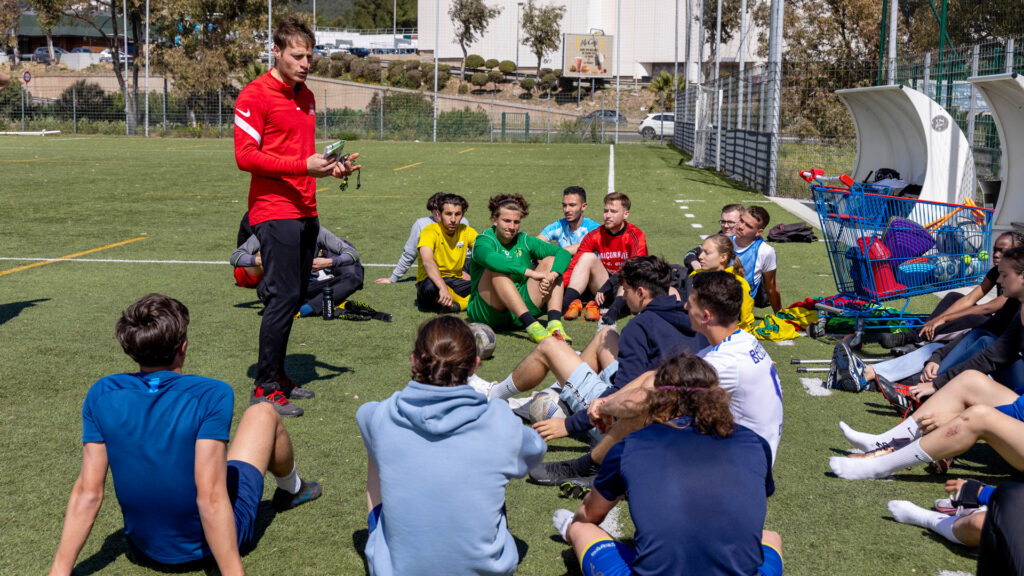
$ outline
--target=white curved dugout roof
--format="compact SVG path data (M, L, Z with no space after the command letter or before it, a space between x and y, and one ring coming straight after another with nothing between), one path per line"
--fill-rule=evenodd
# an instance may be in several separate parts
M997 129L1001 143L1002 155L1000 170L1001 187L999 197L995 207L993 228L994 232L1013 230L1012 223L1024 223L1024 195L1016 186L1024 186L1024 160L1018 160L1024 152L1024 80L1015 73L974 77L968 79L981 94L987 103Z
M836 91L852 115L856 129L857 141L857 160L851 176L857 181L863 181L871 171L881 168L891 168L897 170L905 182L922 186L920 199L960 204L966 198L974 198L977 184L972 150L965 136L948 112L925 94L901 85L891 85L848 89Z

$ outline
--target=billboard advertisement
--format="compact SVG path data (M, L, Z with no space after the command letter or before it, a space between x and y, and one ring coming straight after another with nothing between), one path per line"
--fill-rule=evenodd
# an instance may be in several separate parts
M563 45L562 76L580 78L604 78L613 76L612 63L614 36L587 34L563 34Z

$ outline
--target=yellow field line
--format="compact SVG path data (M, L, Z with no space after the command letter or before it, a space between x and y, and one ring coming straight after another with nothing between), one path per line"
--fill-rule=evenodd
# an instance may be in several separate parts
M247 196L247 193L199 193L177 192L146 192L146 195L178 196L189 197L242 197Z
M408 195L351 195L343 193L336 194L330 194L318 195L318 199L331 198L358 199L391 199L422 198L422 196Z
M466 152L472 151L475 149L473 148L469 148L458 152L458 154L462 154Z
M416 163L397 168L394 169L394 171L400 171L409 168L417 166L423 164L423 162L418 162Z
M83 251L64 256L51 260L41 261L21 266L7 270L0 271L0 276L2 276L16 272L52 263L58 261L72 259L85 255L117 247L145 239L148 236L140 236L135 238Z
M0 160L0 163L22 163L33 162L50 161L58 159L55 157L53 158L35 158L31 159L11 160Z

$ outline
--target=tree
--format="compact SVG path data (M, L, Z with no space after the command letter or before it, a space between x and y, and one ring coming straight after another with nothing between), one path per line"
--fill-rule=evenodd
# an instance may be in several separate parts
M524 78L520 80L520 86L524 91L527 98L532 97L532 91L536 85L535 79L531 78Z
M474 69L480 68L484 66L485 61L483 57L475 54L470 54L465 60L465 67L469 68Z
M541 64L545 55L557 51L561 46L561 35L560 22L566 11L566 6L554 6L538 7L533 0L528 0L522 15L522 41L537 58L537 70L541 70Z
M482 89L488 82L488 76L486 73L478 72L473 74L470 81L475 86Z
M497 90L497 84L504 79L504 75L500 71L496 70L489 70L487 74L488 81L493 84L493 89Z
M344 27L362 29L377 29L384 28L391 29L395 22L395 5L391 2L382 2L378 0L354 0L351 7L342 18ZM415 28L417 20L417 4L415 0L397 0L397 28Z
M66 4L60 0L31 0L30 5L37 10L37 21L46 38L49 60L49 64L53 65L57 64L53 46L52 31L59 23Z
M474 43L486 30L491 20L499 15L503 9L489 7L481 0L453 0L448 14L454 27L455 40L459 44L463 54L462 64L464 81L466 77L466 59L468 55L468 46Z
M739 30L741 22L741 0L721 0L722 6L721 44L727 43ZM716 45L718 5L718 0L703 0L704 14L703 22L705 41L709 48L710 59L713 63L715 57L713 51ZM753 3L748 1L748 8ZM695 20L700 17L696 14ZM814 28L812 25L806 28ZM705 71L705 76L709 75Z
M499 63L500 62L496 59L491 58L493 59L487 59L484 64L484 67L490 70L498 67Z
M685 82L682 78L677 77L674 83L673 76L663 70L659 75L653 78L647 89L657 95L657 101L666 103L665 110L672 110L674 103L674 96L676 91L681 90L685 87Z
M0 0L0 44L8 44L12 46L13 52L12 67L17 67L20 63L20 51L17 39L19 35L20 21L24 8L21 0Z

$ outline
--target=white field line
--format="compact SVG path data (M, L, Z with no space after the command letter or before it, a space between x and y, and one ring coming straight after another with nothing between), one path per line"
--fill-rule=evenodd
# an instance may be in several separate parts
M832 391L824 387L824 382L819 378L800 378L801 383L806 392L810 395L815 396L828 396L832 395Z
M230 265L228 261L176 260L125 259L70 258L53 258L31 257L0 257L0 261L45 261L109 263L152 264L182 264L205 265ZM363 263L363 267L394 267L396 264Z

